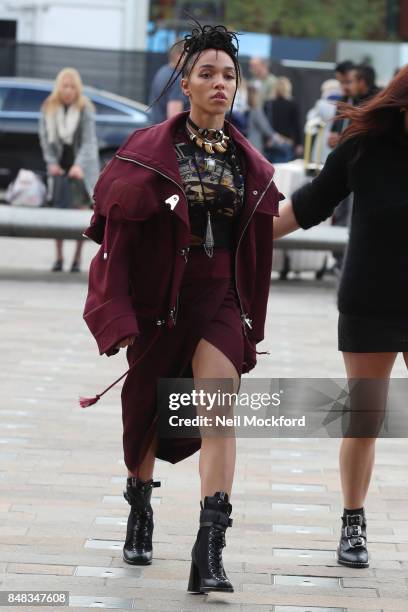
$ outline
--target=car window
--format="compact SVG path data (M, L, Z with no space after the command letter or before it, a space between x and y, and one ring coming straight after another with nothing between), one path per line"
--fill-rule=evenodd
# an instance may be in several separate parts
M3 110L4 102L8 92L8 88L4 87L0 87L0 110Z
M112 115L120 117L131 117L137 121L141 123L145 123L147 119L146 114L131 107L127 110L125 106L123 109L92 99L92 101L96 109L97 115Z
M118 107L111 106L107 104L101 103L103 102L93 100L93 104L95 105L96 111L98 115L109 115L128 116L131 114L129 113L117 108Z
M50 92L43 90L20 88L9 88L5 97L2 110L7 111L34 112L38 112L43 102Z

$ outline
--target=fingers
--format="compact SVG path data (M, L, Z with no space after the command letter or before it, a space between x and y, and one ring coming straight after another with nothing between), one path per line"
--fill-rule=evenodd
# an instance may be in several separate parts
M129 345L133 345L135 339L136 338L132 336L124 339L115 347L118 348L124 348Z

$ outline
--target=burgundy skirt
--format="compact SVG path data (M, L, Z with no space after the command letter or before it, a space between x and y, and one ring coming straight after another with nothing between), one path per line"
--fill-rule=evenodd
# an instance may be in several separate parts
M160 336L138 365L128 373L122 391L123 448L125 464L132 473L137 473L156 430L157 412L157 379L164 378L193 377L191 361L198 343L202 337L215 346L232 362L241 377L244 355L244 340L238 300L234 284L233 259L228 249L215 249L213 258L209 258L202 248L192 247L190 251L180 291L176 325L171 330L164 325L160 330ZM156 458L175 463L191 455L201 447L201 438L158 439ZM155 321L139 318L140 336L127 350L129 366L145 351L157 331Z

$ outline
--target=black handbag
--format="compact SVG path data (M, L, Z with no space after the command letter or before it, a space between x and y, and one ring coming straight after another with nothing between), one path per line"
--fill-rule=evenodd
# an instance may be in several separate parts
M51 177L52 182L51 193L49 200L50 206L64 209L90 207L91 205L91 201L83 180L82 179L72 178L65 174Z

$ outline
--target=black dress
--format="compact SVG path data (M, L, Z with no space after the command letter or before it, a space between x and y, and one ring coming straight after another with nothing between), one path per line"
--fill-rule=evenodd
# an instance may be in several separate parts
M408 133L404 130L404 113L397 113L391 129L382 135L356 136L342 143L330 154L322 171L312 182L296 191L292 196L294 214L300 226L305 229L317 224L332 215L334 208L353 190L354 196L349 239L338 292L339 323L338 328L338 347L340 351L355 352L408 352Z

